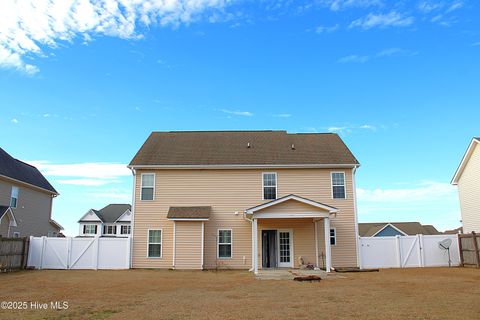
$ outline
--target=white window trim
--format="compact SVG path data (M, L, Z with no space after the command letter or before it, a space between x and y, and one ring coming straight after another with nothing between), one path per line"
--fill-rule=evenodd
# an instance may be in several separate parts
M93 226L93 233L89 233L85 232L82 234L87 235L94 235L96 234L95 229L95 227L98 225L94 224L84 224L85 228L85 231L87 231L87 227ZM97 228L98 230L98 227Z
M141 174L140 189L140 201L153 201L155 200L156 182L156 174L151 172L147 173L143 173ZM143 189L143 176L145 175L153 175L153 191L152 200L146 200L142 199ZM146 187L149 188L151 187Z
M331 198L334 200L343 200L347 199L347 192L346 183L347 185L346 179L346 175L344 171L332 171L331 173L330 171L331 185ZM335 173L342 173L344 177L344 186L343 184L345 196L344 198L334 198L333 191L333 186L334 188L333 181L333 174ZM337 185L335 186L339 186L341 185Z
M131 225L120 225L120 233L118 234L123 235L130 235L131 233ZM128 231L130 227L130 232L128 233L122 233L123 230L122 230L124 227L127 228L127 232Z
M146 257L149 259L159 259L163 258L163 230L160 228L157 228L153 229L148 229L147 232L147 248ZM150 244L149 239L150 239L149 235L150 231L159 231L161 232L160 243L151 243L154 244L161 244L160 257L150 257L149 254L149 246Z
M262 200L265 200L270 201L278 199L278 177L277 172L262 172ZM274 187L272 186L265 186L264 183L265 182L264 177L265 174L274 174L275 176L275 199L265 199L264 195L265 195L264 191L265 187Z
M12 186L11 192L10 203L10 207L13 208L17 208L18 206L18 201L20 188L16 186ZM15 204L15 206L11 206L12 202L12 198L15 198L16 199ZM16 193L16 196L14 197L14 193ZM13 191L16 190L16 192Z
M104 235L116 235L118 230L115 230L115 226L117 225L114 224L105 224L104 226L106 233L105 231ZM111 227L112 227L113 230L111 230L115 233L108 233L108 228Z
M223 228L217 230L217 259L224 260L233 259L233 229ZM229 244L230 244L231 248L230 253L230 257L220 257L219 252L220 244L224 245ZM220 231L230 231L230 243L220 243Z
M335 227L331 227L330 230L330 236L329 234L330 244L332 246L336 246L337 244L337 234L336 229ZM334 236L333 237L335 240L335 244L332 245L331 242L331 238L332 238L331 234L331 230L335 231L334 232Z

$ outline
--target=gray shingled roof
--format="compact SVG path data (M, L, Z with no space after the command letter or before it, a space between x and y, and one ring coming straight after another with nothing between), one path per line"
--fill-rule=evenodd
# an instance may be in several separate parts
M359 163L338 135L330 133L306 133L290 134L285 131L195 131L183 132L152 132L131 162L129 166L156 165L290 165L294 164L307 165L358 165Z
M53 193L58 195L58 192L54 188L40 172L37 168L14 158L1 148L0 149L0 175L1 175L44 189Z
M408 235L418 235L416 234L430 235L441 234L434 226L430 225L422 225L418 222L390 222L393 226L402 231ZM358 223L359 231L359 235L363 237L371 237L385 227L389 222L379 222L377 223Z
M131 205L129 204L110 204L105 207L99 210L91 209L92 211L96 213L99 218L105 223L112 223L116 221L120 216L128 210L131 210ZM90 221L92 220L79 220L79 222L85 222Z
M168 219L209 219L211 211L211 206L192 206L190 207L170 207L167 216Z

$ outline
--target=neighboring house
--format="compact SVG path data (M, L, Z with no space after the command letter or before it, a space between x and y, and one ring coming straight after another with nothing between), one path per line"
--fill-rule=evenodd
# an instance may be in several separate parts
M463 232L463 227L459 227L454 229L448 230L447 230L443 233L446 234L462 234Z
M14 158L0 147L0 236L7 237L46 236L57 236L63 228L51 218L52 205L53 199L59 194L53 187L35 167Z
M452 185L457 185L458 189L463 227L463 232L468 233L475 232L480 233L480 138L473 138L452 180Z
M397 236L418 235L416 234L429 235L435 235L442 234L434 226L430 225L423 225L418 222L380 222L378 223L359 223L359 235L362 237L374 237Z
M110 204L100 210L90 209L78 222L80 227L79 234L81 236L87 236L92 237L96 236L111 237L129 237L131 233L131 205L127 204Z
M249 269L257 272L258 268L299 267L301 261L319 267L358 267L355 171L360 164L337 134L290 134L285 131L201 131L197 132L153 132L142 146L129 165L134 174L133 233L132 267L140 268L209 269L216 268Z

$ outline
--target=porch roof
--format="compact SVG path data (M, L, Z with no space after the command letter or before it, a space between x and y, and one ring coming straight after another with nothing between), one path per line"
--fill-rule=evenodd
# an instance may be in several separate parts
M327 217L338 212L338 209L334 207L309 199L292 194L290 194L268 202L250 208L245 210L245 214L252 214L258 218L300 218L305 217L320 218ZM265 213L257 212L274 206L275 206L290 200L296 201L305 204L314 208L315 210L305 212L305 211L300 212L282 213Z
M173 220L196 220L200 221L205 220L209 220L211 211L211 206L191 206L189 207L170 207L167 216L168 219Z

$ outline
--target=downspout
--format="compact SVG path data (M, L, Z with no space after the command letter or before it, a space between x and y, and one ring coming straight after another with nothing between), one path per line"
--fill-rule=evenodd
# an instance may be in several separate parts
M355 175L357 167L358 166L355 166L352 171L352 182L353 188L354 206L355 226L355 235L356 247L357 263L357 267L362 268L360 252L359 245L359 237L358 224L357 203L356 188Z
M132 202L131 213L132 215L131 220L131 224L130 245L130 268L134 267L133 266L133 250L134 232L135 212L135 208L136 188L136 173L135 169L132 168L133 181Z
M251 223L252 225L253 221L254 220L247 218L246 213L244 210L243 215L244 220L245 220ZM254 271L254 268L253 267L248 270L250 272ZM254 245L257 245L252 243L252 250L253 252ZM253 240L253 235L251 235L252 237L252 242ZM253 257L253 253L252 251L252 255ZM253 265L253 262L252 263Z

